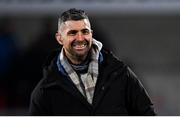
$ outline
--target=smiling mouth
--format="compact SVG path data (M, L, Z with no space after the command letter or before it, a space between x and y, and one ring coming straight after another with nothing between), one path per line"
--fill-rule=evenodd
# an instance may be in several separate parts
M87 43L86 41L82 42L76 42L72 44L72 47L77 50L82 50L86 48L88 44Z

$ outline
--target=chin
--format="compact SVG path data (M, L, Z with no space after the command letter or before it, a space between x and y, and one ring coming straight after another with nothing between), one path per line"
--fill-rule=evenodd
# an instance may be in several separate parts
M74 52L75 54L80 56L84 56L88 54L89 50L87 47L86 49L82 50L78 50L80 51L76 50Z
M80 57L84 58L88 53L90 51L82 51L80 52L75 52L75 56L77 56L79 58Z
M76 53L76 56L79 57L83 57L87 55L87 52L83 52L85 53Z

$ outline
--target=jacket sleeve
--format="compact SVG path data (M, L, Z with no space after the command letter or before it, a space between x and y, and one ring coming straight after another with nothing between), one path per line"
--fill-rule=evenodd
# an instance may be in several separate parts
M48 103L48 100L46 100L46 96L43 91L42 89L38 89L36 88L31 95L29 110L29 115L32 116L45 115L43 116L48 115L49 112L47 111L49 111L47 103Z
M149 116L153 116L157 114L154 111L153 105L147 92L140 81L138 80L136 76L129 67L128 69L127 67L127 74L128 80L127 85L128 83L127 87L128 107L130 111L130 115L138 115Z

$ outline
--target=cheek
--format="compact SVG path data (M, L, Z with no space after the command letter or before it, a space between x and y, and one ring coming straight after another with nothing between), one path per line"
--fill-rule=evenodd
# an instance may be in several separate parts
M66 41L65 39L63 45L67 47L69 47L71 44L73 40L72 38L66 38Z
M92 34L87 37L88 41L92 42L93 39Z
M90 41L92 44L93 38L92 36L88 36L87 38L89 42Z
M87 35L83 37L88 41L91 41L92 40L92 36L91 35Z

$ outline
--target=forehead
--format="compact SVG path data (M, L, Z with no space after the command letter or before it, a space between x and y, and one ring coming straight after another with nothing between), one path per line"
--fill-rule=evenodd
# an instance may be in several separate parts
M64 23L65 25L64 24L65 28L64 26L65 30L67 29L70 30L78 30L83 28L87 28L90 29L90 24L89 20L85 19L81 19L83 20L76 20L78 21L72 20L67 21Z

